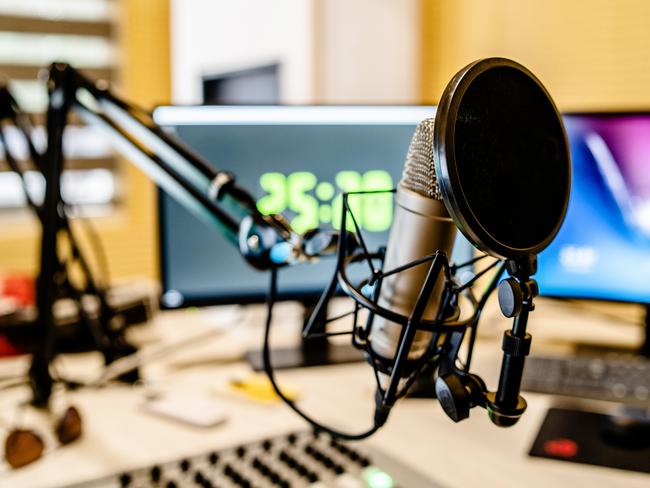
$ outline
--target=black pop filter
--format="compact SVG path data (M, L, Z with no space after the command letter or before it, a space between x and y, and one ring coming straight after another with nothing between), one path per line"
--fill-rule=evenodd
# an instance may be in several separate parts
M518 63L502 58L489 58L472 63L459 72L446 87L436 114L434 139L436 172L445 204L456 224L466 237L484 252L503 258L513 258L526 254L537 254L553 240L563 220L568 204L571 174L569 150L561 117L547 91L532 73Z

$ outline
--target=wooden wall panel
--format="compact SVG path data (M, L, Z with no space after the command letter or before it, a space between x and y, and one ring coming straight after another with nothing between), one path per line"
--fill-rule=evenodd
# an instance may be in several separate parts
M643 0L525 0L422 0L422 96L424 100L435 102L454 73L474 59L491 56L503 56L513 58L531 69L545 84L562 110L601 110L650 109L650 2Z

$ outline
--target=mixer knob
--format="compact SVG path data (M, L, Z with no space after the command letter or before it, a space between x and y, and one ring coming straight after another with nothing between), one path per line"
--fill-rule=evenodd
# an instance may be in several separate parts
M194 475L194 480L197 485L202 485L203 483L206 479L202 472L200 471L196 471Z
M121 487L125 488L129 486L131 484L132 480L132 476L128 473L123 473L119 478L119 482Z
M150 469L150 477L153 482L156 483L160 480L162 472L161 468L159 466L155 465Z

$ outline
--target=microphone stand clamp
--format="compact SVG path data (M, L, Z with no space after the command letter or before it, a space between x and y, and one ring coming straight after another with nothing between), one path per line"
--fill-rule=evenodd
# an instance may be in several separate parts
M505 427L514 425L524 413L527 407L525 399L519 394L526 356L530 353L532 337L526 330L529 312L534 310L533 300L538 294L538 287L536 281L530 277L537 271L537 256L532 254L506 261L506 269L510 276L499 284L498 294L500 307L505 316L514 318L512 329L504 332L502 347L503 356L497 392L487 392L486 397L486 406L490 418L496 425Z

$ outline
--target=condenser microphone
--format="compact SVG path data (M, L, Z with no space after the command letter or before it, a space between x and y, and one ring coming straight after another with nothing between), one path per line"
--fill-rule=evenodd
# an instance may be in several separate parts
M485 407L494 423L505 426L514 424L526 409L526 403L519 393L525 358L530 348L531 336L526 331L527 319L539 290L532 276L536 271L536 255L554 239L566 212L570 187L570 162L566 137L559 113L542 84L523 66L501 57L471 63L453 78L443 93L434 120L426 120L417 127L409 148L403 176L396 191L396 210L383 264L383 275L370 327L368 359L375 367L379 383L376 416L378 422L384 421L390 408L423 369L423 361L429 362L436 378L436 394L443 409L455 422L467 418L470 408L479 405ZM502 348L504 353L498 389L491 393L481 378L457 368L456 359L465 332L453 330L454 324L460 323L457 295L465 287L451 282L449 265L435 268L439 257L445 262L452 249L457 227L478 250L504 261L509 277L499 283L499 302L504 315L514 318L512 330L505 332Z
M419 378L435 379L435 396L448 417L457 422L467 418L472 407L484 407L493 423L500 426L514 425L526 409L526 400L519 394L524 365L532 340L526 325L539 289L535 281L536 256L552 242L563 221L569 201L571 178L569 150L561 116L543 85L530 71L516 62L501 58L490 58L471 63L456 74L442 94L435 118L426 120L417 126L408 150L403 174L395 193L395 215L386 247L373 252L369 251L344 194L336 272L319 303L321 309L336 292L337 286L356 303L353 312L326 320L331 321L353 314L352 344L363 351L377 381L373 427L360 435L343 435L354 440L369 436L384 424L397 400L404 397ZM499 304L504 315L513 319L512 328L503 334L502 361L497 390L492 390L470 369L476 329L488 297L498 288ZM481 254L465 263L453 265L448 261L458 229ZM462 283L456 271L488 256L498 258L467 281ZM366 261L371 275L354 283L350 278L348 267ZM479 297L472 291L477 279L496 267L495 274ZM345 218L350 214L360 246L347 246ZM358 312L362 307L368 311L367 320L359 322ZM464 360L459 356L464 344L468 352ZM460 313L461 294L464 311Z
M456 227L445 206L436 175L433 153L434 119L423 120L417 127L408 150L402 176L396 191L396 206L393 223L388 239L384 264L384 269L394 269L441 250L449 256L456 236ZM379 305L402 315L409 316L417 300L431 263L424 262L412 268L386 277L383 282L378 301ZM385 359L392 360L396 353L403 326L380 316L376 316L373 321L371 342L373 351ZM426 351L432 339L432 332L417 331L407 357L409 361L419 359ZM432 295L425 308L423 319L434 320L438 312L444 279L442 275L436 282Z

